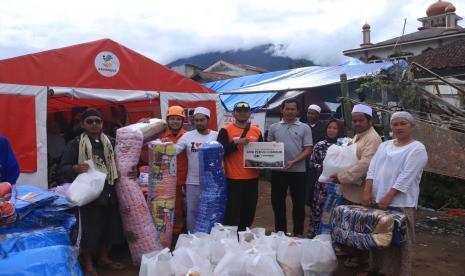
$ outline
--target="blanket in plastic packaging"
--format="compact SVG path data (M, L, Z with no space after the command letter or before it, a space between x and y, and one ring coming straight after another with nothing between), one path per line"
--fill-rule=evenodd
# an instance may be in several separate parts
M194 232L201 232L210 233L211 230L215 223L223 223L227 200L227 189L223 167L223 158L224 150L221 144L217 142L211 142L209 143L204 143L199 150L199 162L200 182L201 194L200 201Z
M397 211L391 210L386 211L354 205L341 205L334 208L331 218L331 233L332 237L336 242L350 246L358 249L365 250L387 247L392 244L397 245L401 243L405 238L406 226L406 216L402 213Z

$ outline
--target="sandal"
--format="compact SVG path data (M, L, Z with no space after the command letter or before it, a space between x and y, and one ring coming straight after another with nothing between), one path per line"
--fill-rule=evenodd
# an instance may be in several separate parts
M347 268L357 268L364 264L358 257L348 257L344 262L344 266Z
M105 269L114 270L124 270L126 268L122 263L110 261L105 263L100 263L99 266Z

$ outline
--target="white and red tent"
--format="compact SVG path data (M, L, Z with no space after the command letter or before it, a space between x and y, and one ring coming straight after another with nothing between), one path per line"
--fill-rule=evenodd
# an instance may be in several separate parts
M223 109L218 94L199 84L140 54L109 39L100 40L8 59L0 60L0 134L7 136L20 163L21 173L18 184L28 184L47 188L47 145L46 128L47 112L67 111L75 107L102 107L120 104L130 107L155 107L163 117L169 105L179 105L190 108L202 105L210 108L212 112L212 128L217 129L223 120Z

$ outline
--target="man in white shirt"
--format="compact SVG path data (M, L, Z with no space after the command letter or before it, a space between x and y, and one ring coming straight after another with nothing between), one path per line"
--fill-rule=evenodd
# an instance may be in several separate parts
M195 129L184 134L179 140L176 145L176 152L178 154L186 150L188 162L188 168L186 184L187 222L187 227L188 231L192 232L194 228L199 204L200 194L199 167L199 162L198 151L202 144L218 140L217 139L218 132L211 130L208 128L210 121L210 110L203 107L197 107L194 112L193 117L193 121Z

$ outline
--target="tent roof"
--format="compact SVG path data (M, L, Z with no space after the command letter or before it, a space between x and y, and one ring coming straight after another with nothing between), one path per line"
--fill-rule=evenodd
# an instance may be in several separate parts
M62 87L114 89L168 92L184 92L211 93L209 89L130 49L110 39L104 39L95 41L37 53L6 59L0 61L0 83L4 83ZM103 74L115 74L114 76L104 76Z

